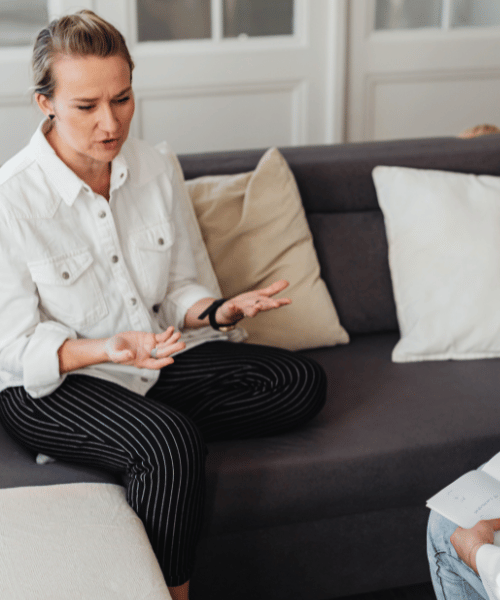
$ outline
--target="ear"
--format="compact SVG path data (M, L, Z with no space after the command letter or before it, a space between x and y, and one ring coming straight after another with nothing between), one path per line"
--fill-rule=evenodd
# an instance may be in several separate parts
M50 114L54 114L54 109L52 101L46 96L37 92L35 95L35 99L40 109L48 118Z

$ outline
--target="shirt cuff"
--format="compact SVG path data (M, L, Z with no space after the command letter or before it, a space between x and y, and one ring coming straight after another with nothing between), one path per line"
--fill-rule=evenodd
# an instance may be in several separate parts
M23 356L23 385L28 394L35 398L43 397L54 391L63 381L66 375L61 375L59 371L59 363L58 350L66 339L77 339L75 331L61 324L51 321L38 324L27 346Z
M490 600L498 600L500 597L500 547L490 544L483 544L476 553L476 564L481 580Z
M168 294L165 308L167 322L174 325L178 329L183 328L186 313L195 303L204 298L209 298L213 297L213 293L205 287L198 284L190 284L180 289Z

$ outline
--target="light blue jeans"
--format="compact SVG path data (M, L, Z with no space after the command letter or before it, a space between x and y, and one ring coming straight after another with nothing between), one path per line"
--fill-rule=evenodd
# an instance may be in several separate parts
M432 581L437 599L442 600L488 600L488 595L478 575L459 558L449 539L457 526L434 511L431 512L428 524L427 539L427 551Z

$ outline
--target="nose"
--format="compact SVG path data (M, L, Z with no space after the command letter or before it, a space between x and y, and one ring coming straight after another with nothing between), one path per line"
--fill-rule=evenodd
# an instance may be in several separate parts
M110 134L117 132L120 126L120 122L116 113L115 109L112 105L108 104L103 104L99 116L100 117L99 121L101 129L107 133Z

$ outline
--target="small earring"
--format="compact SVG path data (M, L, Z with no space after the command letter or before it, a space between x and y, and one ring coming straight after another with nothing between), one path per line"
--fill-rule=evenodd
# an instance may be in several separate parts
M55 117L55 115L53 114L49 114L49 119L52 121Z

